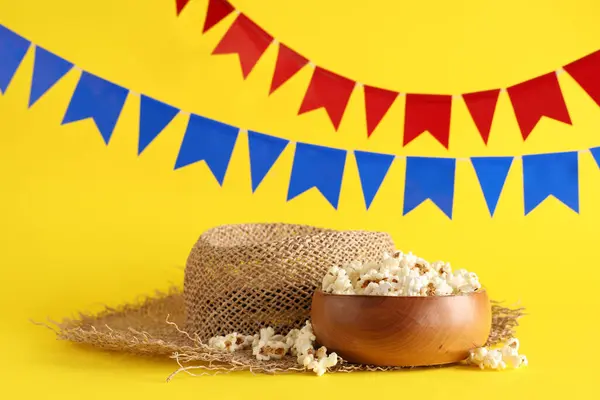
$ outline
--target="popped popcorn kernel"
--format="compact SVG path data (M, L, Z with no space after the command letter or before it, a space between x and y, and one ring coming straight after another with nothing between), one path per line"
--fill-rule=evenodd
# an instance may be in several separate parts
M254 338L252 346L252 353L258 360L265 361L273 359L281 359L286 354L289 349L286 339L283 335L275 335L273 328L269 327L261 329L259 335Z
M220 350L232 353L238 350L242 350L250 347L255 337L251 336L245 336L234 332L225 336L217 336L209 339L208 346L216 350Z
M519 345L519 341L515 338L510 338L507 342L501 349L490 349L483 347L472 349L466 362L468 364L477 366L481 369L485 369L502 370L508 367L515 369L528 365L527 357L518 353Z
M327 370L327 369L336 365L338 361L337 353L332 353L328 356L324 356L320 358L314 360L309 364L307 368L313 370L318 376L322 376Z

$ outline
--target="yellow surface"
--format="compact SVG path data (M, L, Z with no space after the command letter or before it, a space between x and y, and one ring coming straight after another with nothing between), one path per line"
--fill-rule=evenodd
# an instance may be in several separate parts
M139 98L130 95L108 148L91 121L59 125L80 72L72 71L31 109L26 109L33 62L31 50L4 96L0 96L0 285L0 392L12 398L39 397L73 399L290 398L386 396L420 398L589 397L599 353L595 336L598 326L597 225L600 221L600 172L588 153L581 155L581 215L575 213L552 198L524 218L520 161L512 167L494 219L490 218L474 172L467 162L458 163L454 218L451 222L429 202L403 217L402 202L404 162L395 162L370 211L365 212L355 162L349 157L339 208L336 212L315 190L285 203L293 150L289 147L255 194L251 194L246 139L238 140L223 189L219 187L203 163L172 171L188 117L180 114L140 157L136 157ZM531 366L515 372L489 373L463 368L387 373L326 376L319 379L309 375L275 377L240 374L202 378L182 376L167 385L163 381L176 365L93 351L56 341L50 331L30 325L28 319L60 318L84 310L98 310L103 303L114 305L180 281L188 249L204 229L220 223L273 220L390 231L400 248L433 259L441 258L479 273L495 299L524 303L530 313L518 331ZM339 132L334 132L323 110L296 116L310 73L307 68L269 98L267 94L276 54L272 46L245 82L235 56L209 56L233 16L202 37L200 33L207 0L193 0L179 19L175 17L173 0L54 0L0 1L0 22L88 71L190 111L242 127L316 144L415 155L453 156L519 154L580 149L600 145L600 110L566 74L560 78L574 127L544 119L524 144L505 93L501 96L488 148L483 145L463 103L457 101L453 114L450 153L427 134L402 149L403 102L398 100L373 137L367 141L361 93L354 92ZM600 47L600 3L594 0L412 1L373 0L366 2L307 0L233 0L234 4L281 40L323 66L363 82L403 91L457 93L512 84L554 69Z

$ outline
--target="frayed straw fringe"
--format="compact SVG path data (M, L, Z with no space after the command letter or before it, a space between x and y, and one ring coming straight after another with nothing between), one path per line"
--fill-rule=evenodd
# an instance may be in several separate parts
M212 349L197 335L192 335L180 328L185 323L184 304L181 289L174 287L165 293L157 292L154 296L146 297L139 305L127 304L114 308L108 307L96 315L82 314L76 319L67 319L61 322L36 323L53 331L58 339L90 345L109 351L127 352L140 355L160 357L168 357L175 360L180 367L167 378L168 382L181 372L193 376L202 376L223 374L240 371L249 371L253 373L279 374L305 371L303 367L297 364L295 357L287 356L280 360L260 361L255 358L250 350L228 353ZM524 315L524 308L511 308L503 306L498 302L492 302L492 330L486 345L492 346L501 343L514 336L519 318ZM407 368L369 366L352 364L342 361L330 371L345 373L359 371L393 371Z

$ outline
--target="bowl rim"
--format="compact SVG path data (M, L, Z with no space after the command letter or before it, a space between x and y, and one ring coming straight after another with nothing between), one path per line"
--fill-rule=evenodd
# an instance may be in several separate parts
M476 291L468 293L445 295L423 296L388 296L376 295L354 294L339 294L327 293L320 289L315 290L313 296L318 293L326 297L353 298L387 299L423 299L423 301L428 301L424 299L454 298L463 297L470 297L478 295L485 293L487 294L487 290L483 287Z

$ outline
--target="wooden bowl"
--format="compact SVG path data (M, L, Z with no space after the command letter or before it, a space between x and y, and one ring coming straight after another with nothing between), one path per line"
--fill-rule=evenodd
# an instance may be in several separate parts
M319 344L336 353L345 360L354 363L367 364L379 366L398 366L402 367L439 365L459 362L467 358L470 349L484 345L490 333L492 319L490 302L486 292L483 290L466 295L419 297L404 297L326 294L318 290L313 296L311 314L313 330Z

